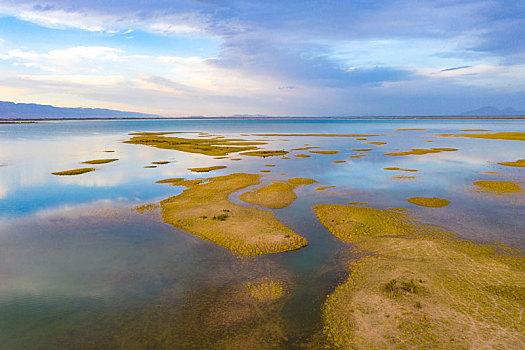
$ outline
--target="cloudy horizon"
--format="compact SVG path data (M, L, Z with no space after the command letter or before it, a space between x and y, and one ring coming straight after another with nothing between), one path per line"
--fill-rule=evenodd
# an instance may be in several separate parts
M170 116L251 114L300 116L398 115L435 115L452 114L488 105L525 109L525 3L500 1L294 1L248 1L194 0L178 1L154 0L146 2L128 1L95 1L83 2L68 0L33 1L29 0L0 0L0 100L71 107L109 108Z

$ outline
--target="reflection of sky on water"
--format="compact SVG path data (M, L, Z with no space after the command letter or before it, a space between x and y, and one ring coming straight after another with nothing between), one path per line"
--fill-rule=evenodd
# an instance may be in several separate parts
M523 200L487 197L472 191L472 181L485 179L524 180L523 168L501 167L498 162L525 158L524 148L520 142L459 138L440 138L431 135L473 128L489 129L493 131L525 131L525 122L514 121L260 121L92 121L10 125L0 125L0 164L7 164L0 168L0 302L0 338L15 330L6 326L21 314L31 315L37 306L43 315L50 313L61 322L69 322L77 311L60 311L65 300L119 300L124 305L140 298L154 298L166 288L181 302L186 293L193 293L196 284L204 286L227 275L235 282L252 276L254 267L269 262L294 274L298 288L285 312L293 323L298 312L313 325L320 315L308 316L318 310L327 286L336 284L337 276L333 255L342 244L330 235L318 222L310 208L315 204L365 201L376 207L403 207L415 210L425 222L444 226L466 237L484 240L497 240L525 247ZM274 211L280 220L307 238L310 245L299 251L265 257L245 266L226 250L157 221L154 217L130 212L132 206L165 198L180 193L183 188L154 183L161 179L173 177L195 178L223 175L235 172L259 173L262 169L272 170L263 177L263 182L300 176L313 178L320 183L297 189L298 199L290 207ZM242 161L218 160L207 156L121 143L134 131L201 131L238 139L240 133L376 133L385 135L361 141L345 137L271 137L266 149L291 149L310 145L340 152L333 155L314 154L304 150L292 151L289 159L241 156ZM51 172L90 166L80 162L100 158L119 158L116 162L92 166L98 170L83 175L66 177L52 176ZM421 208L406 202L406 198L414 196L435 196L449 199L453 204L440 209ZM452 146L460 151L414 156L384 156L385 151ZM206 173L191 173L186 168L227 165L227 169ZM99 306L79 306L73 302L75 310L100 316ZM358 153L355 148L372 148L364 158L347 158ZM417 169L416 173L383 170L384 166ZM172 162L153 169L143 168L152 162L166 160ZM427 130L394 132L394 128L427 128ZM315 187L335 184L335 189L318 192ZM394 175L416 176L414 180L395 180ZM45 322L34 321L34 330L45 329ZM366 141L385 141L385 146L368 145ZM311 158L292 157L300 153L309 153ZM482 171L499 171L500 175L486 175ZM20 331L26 337L36 336L30 331ZM234 273L231 267L238 264L244 266ZM262 136L242 137L257 140ZM341 165L332 162L346 160ZM108 154L102 150L116 150Z

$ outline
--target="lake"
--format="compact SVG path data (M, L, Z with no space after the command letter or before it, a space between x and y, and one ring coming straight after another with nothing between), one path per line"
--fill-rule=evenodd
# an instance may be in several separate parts
M474 242L500 242L510 247L525 248L525 203L523 193L497 195L477 190L475 181L511 181L522 187L525 182L524 168L497 164L525 159L525 148L521 141L463 137L444 137L439 134L472 134L488 132L525 132L525 120L260 120L148 120L50 121L28 124L0 124L0 349L201 348L248 348L269 338L268 347L314 348L322 343L322 307L328 295L348 277L348 264L360 255L351 246L333 236L319 221L311 207L320 204L344 204L363 201L375 208L407 208L426 224L440 226ZM181 194L185 187L155 183L166 178L196 179L227 175L234 173L261 174L262 185L295 177L312 178L319 183L296 188L297 199L285 208L271 210L277 219L307 240L309 245L299 250L243 258L220 246L162 222L158 210L140 212L132 208ZM222 136L228 139L261 140L263 149L289 151L288 157L257 157L233 154L221 159L203 154L125 143L136 132L180 132L176 136L190 138ZM275 302L259 305L244 294L246 285L270 279L280 282L285 295ZM76 176L55 176L53 172L85 167L83 161L106 158L119 159L108 164L90 165L97 170ZM409 197L435 197L449 200L451 204L440 208L429 208L406 202ZM253 186L231 194L230 202L253 208L238 197ZM426 154L385 155L432 147L437 151ZM194 173L188 168L227 166L214 172ZM330 137L310 134L363 134L380 136ZM339 151L332 154L311 153L316 150ZM323 186L336 186L319 191ZM310 157L294 157L303 153Z

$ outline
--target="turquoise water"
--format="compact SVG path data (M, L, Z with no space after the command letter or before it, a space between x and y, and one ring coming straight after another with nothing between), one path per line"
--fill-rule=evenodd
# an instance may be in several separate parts
M525 204L521 195L498 197L474 192L472 182L478 180L510 180L525 184L524 168L504 167L497 162L525 159L525 148L520 141L435 137L439 133L459 133L459 129L487 129L491 131L525 131L525 121L291 120L138 120L134 121L71 121L0 125L0 301L0 349L63 348L216 348L223 338L253 332L267 319L284 324L281 346L303 349L322 328L320 310L325 298L345 277L350 248L336 239L317 221L310 207L323 203L369 202L376 208L399 207L412 209L427 223L438 224L476 241L496 241L525 248ZM314 178L322 186L337 186L326 191L315 191L316 184L297 189L298 199L288 207L273 211L277 218L308 240L309 245L301 250L251 259L239 259L226 250L161 222L155 214L140 214L131 210L134 206L155 202L180 193L182 188L156 184L157 180L174 177L210 177L238 172L257 173L264 168L272 170L263 176L263 183L299 176ZM269 139L265 149L291 149L310 145L340 152L333 155L311 154L311 158L296 158L292 155L308 151L292 151L290 160L241 156L242 161L220 160L208 156L122 143L129 138L128 133L143 131L207 132L216 135L249 139ZM232 302L239 285L268 276L285 281L288 291L285 300L265 310L250 311L261 317L241 318L224 325L224 315L244 315L242 304ZM259 133L368 133L385 135L367 139L388 143L380 146L365 144L366 140L344 137L271 136L241 135ZM94 166L98 170L83 175L66 177L52 176L51 172L84 167L80 162L99 158L119 158L117 162ZM407 202L406 198L416 196L448 198L453 204L439 209L420 208ZM459 151L416 156L392 157L384 153L431 147L453 147ZM226 164L227 169L201 174L190 173L187 168ZM384 167L419 169L417 173L385 171ZM364 158L347 158L363 148L372 148ZM164 159L172 162L149 170L143 167ZM234 193L230 200L247 206L238 199L239 193ZM395 175L415 176L415 179L395 179ZM426 130L394 131L402 128L421 128Z

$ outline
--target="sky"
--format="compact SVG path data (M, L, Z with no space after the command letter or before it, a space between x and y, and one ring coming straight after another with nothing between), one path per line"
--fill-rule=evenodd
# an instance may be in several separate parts
M64 107L99 107L171 116L256 114L282 116L433 115L455 114L484 106L509 107L525 110L525 1L521 0L346 0L253 0L89 0L0 0L0 101L48 104Z

